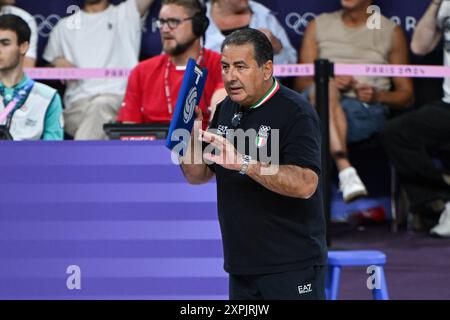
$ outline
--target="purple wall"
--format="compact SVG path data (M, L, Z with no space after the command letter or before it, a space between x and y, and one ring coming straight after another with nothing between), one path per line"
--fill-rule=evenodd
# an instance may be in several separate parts
M199 186L191 186L186 183L179 168L171 163L170 154L161 143L106 142L63 142L21 143L5 142L0 145L2 152L0 166L0 299L167 299L226 299L228 294L228 279L224 271L219 226L217 220L215 183ZM66 283L70 275L65 272L71 264L81 268L81 290L69 290Z

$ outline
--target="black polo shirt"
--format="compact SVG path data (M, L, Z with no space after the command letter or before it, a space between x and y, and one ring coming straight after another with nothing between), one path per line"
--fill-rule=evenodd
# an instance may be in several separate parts
M308 200L284 196L269 190L249 177L214 164L209 167L215 172L217 181L218 212L223 241L224 257L224 270L232 274L268 274L289 271L313 265L324 265L326 260L325 219L323 214L321 184L314 195ZM262 154L273 155L269 151L276 138L275 129L279 129L279 165L294 165L314 170L320 177L321 159L320 151L321 147L319 121L316 113L312 106L296 92L280 85L279 90L267 101L258 107L244 112L239 125L231 119L242 109L228 97L218 105L210 127L214 132L224 136L231 129L254 129L257 134L256 139L250 138L245 144L245 151L249 152L252 147L256 147L258 162Z

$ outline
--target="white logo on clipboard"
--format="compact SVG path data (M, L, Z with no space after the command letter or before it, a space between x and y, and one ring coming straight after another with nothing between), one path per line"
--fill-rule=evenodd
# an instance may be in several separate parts
M193 87L190 91L187 98L185 103L183 117L184 123L188 124L190 120L191 120L194 113L195 107L197 103L198 92L196 87ZM202 70L195 66L194 71L197 76L195 83L197 85L202 75Z

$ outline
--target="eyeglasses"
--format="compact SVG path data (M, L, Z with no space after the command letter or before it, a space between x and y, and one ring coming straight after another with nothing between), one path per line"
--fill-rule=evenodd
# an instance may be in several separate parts
M161 18L156 20L156 26L160 29L162 29L165 23L166 24L167 24L170 30L171 29L172 30L176 28L182 23L186 21L194 19L192 18L194 17L189 17L187 18L181 19L173 18L163 19Z

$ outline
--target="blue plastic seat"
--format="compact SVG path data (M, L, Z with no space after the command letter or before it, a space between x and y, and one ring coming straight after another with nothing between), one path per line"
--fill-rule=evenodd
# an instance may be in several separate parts
M354 250L348 251L329 251L328 256L328 272L326 284L326 294L328 300L337 300L340 278L341 268L345 266L376 266L376 270L380 285L380 287L372 289L372 295L375 300L389 300L386 280L384 270L384 266L386 262L386 256L383 252L375 250L368 250L364 251Z

